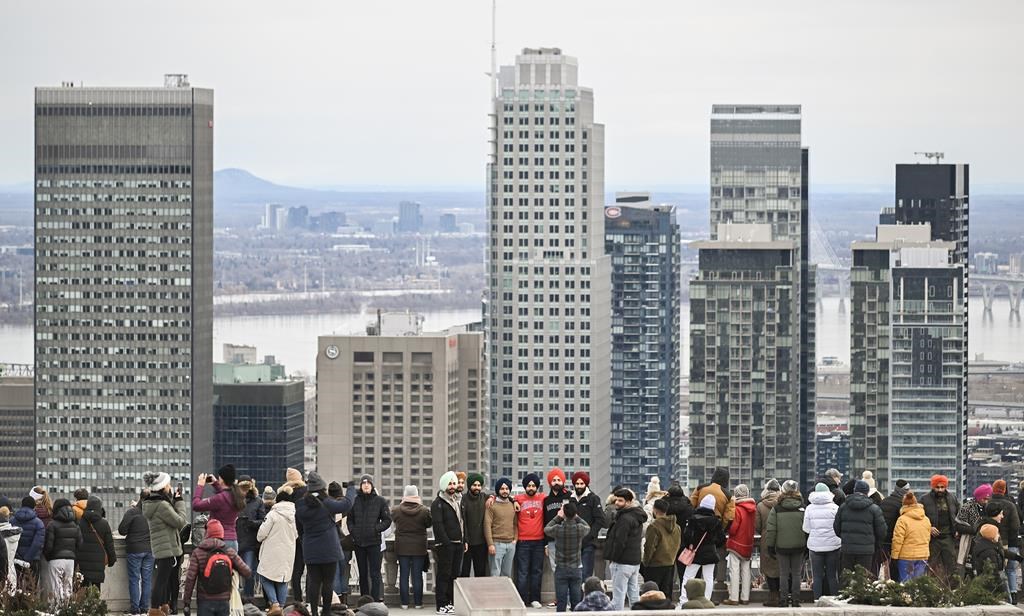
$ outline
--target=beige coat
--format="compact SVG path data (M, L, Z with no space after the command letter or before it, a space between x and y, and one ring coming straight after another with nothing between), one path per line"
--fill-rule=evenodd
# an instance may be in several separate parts
M287 582L291 580L296 542L298 535L295 523L295 505L287 500L274 504L257 532L257 539L260 543L258 573L266 578L275 582Z

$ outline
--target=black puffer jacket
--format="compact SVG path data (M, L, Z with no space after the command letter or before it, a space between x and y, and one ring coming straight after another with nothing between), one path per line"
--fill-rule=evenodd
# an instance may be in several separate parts
M683 531L681 544L684 548L692 546L697 549L693 563L701 565L714 564L719 561L717 547L724 545L726 538L722 523L716 516L714 510L698 507L694 512Z
M121 521L118 528L119 534L125 537L126 547L126 553L130 554L151 552L149 524L142 511L141 500L138 504L128 509Z
M635 505L618 510L611 526L608 531L605 542L604 555L607 560L620 564L635 565L641 564L642 558L642 538L644 530L643 525L649 518L640 506Z
M109 524L102 516L103 509L101 500L97 497L90 495L85 513L79 523L82 535L82 546L78 553L77 563L80 572L86 581L95 584L100 584L105 581L105 569L114 565L116 561L116 555L112 533Z
M259 528L266 517L267 509L264 501L250 493L246 497L246 504L236 521L236 530L238 545L238 553L259 550L259 543L256 538Z
M435 547L448 544L463 542L463 527L457 511L458 503L453 503L443 492L439 492L430 507L430 514L433 530Z
M82 545L82 535L72 507L69 503L54 511L53 517L45 532L45 540L43 553L47 560L75 560Z
M827 486L833 495L833 502L841 507L846 499L846 495L834 480L830 477L822 477L819 481Z
M902 506L902 496L895 494L890 494L884 498L882 502L879 506L883 514L887 529L887 534L883 544L887 546L891 546L895 525L898 520Z
M365 494L360 490L348 515L347 524L349 533L355 545L361 547L368 547L379 546L381 542L381 534L391 526L390 509L386 500L376 493L375 489L369 494Z
M590 491L588 486L582 495L578 495L573 491L570 498L575 502L577 506L578 514L582 520L588 524L590 530L583 541L582 545L583 549L592 544L597 537L601 529L606 527L607 523L604 514L603 504L598 496Z
M674 515L681 532L685 529L686 524L694 512L694 508L689 498L685 496L683 488L677 485L672 485L668 491L668 495L665 499L668 503L668 515ZM680 551L681 549L686 546L681 546Z
M880 546L886 537L887 529L881 509L867 495L856 493L847 498L843 505L838 510L833 526L834 532L841 540L843 553L859 555L867 555L874 554L876 546Z

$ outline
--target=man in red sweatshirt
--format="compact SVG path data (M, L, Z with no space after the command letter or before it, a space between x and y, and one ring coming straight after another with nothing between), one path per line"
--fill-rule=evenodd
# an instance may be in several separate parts
M229 616L230 612L231 582L229 577L225 590L211 588L210 584L215 584L220 575L213 571L225 565L212 565L210 578L205 576L210 557L224 555L230 559L233 571L237 571L243 578L249 578L253 573L233 548L227 548L223 540L224 528L219 520L212 518L207 522L205 539L194 548L190 556L183 597L184 615L189 616L191 599L198 580L197 601L199 616Z
M546 540L544 533L544 496L540 489L540 478L536 473L530 473L523 478L523 486L526 492L515 497L517 511L518 541L516 547L516 559L518 563L517 580L517 587L524 604L530 605L535 609L541 609L541 584L543 572L544 551Z

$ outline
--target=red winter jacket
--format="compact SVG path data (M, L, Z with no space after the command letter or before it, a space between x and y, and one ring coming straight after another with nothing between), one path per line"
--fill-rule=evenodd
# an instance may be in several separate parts
M756 505L754 500L749 498L738 501L735 506L735 517L728 530L728 537L726 543L726 549L744 558L751 558L753 549L756 511Z

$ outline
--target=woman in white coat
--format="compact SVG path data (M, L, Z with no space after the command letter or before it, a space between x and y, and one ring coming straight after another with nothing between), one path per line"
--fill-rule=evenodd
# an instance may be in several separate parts
M291 578L294 561L295 547L298 534L295 521L295 504L291 501L292 487L285 485L278 490L275 503L266 516L257 533L257 539L260 543L258 571L269 608L267 616L279 616L288 596L288 582Z
M819 482L809 496L810 504L806 507L803 523L803 531L808 534L807 547L809 552L812 571L812 587L815 601L824 594L831 595L839 594L838 570L839 572L841 539L834 533L833 526L838 509L833 500L834 496L825 484ZM823 589L823 584L828 587Z

